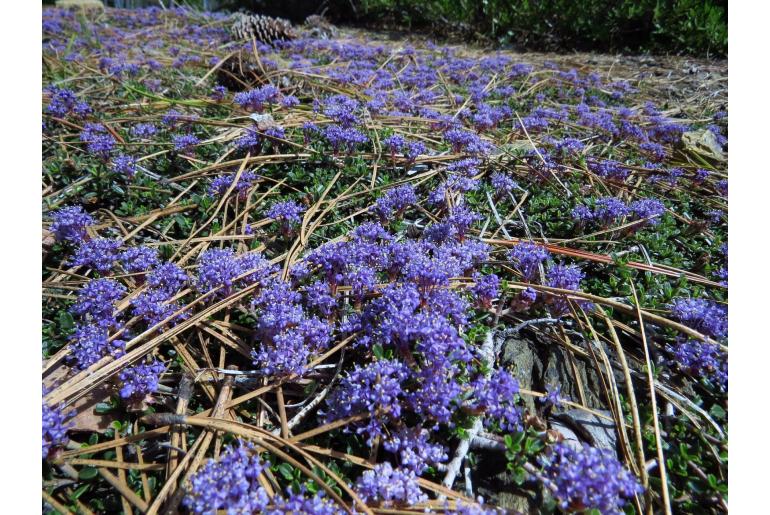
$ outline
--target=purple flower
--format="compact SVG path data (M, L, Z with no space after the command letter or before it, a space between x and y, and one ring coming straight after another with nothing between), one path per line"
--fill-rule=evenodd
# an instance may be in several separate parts
M523 279L528 282L535 280L539 271L539 265L549 259L550 255L547 249L543 246L527 242L520 242L509 251L508 258L512 263L513 267L522 274Z
M131 156L123 154L119 154L112 159L112 171L118 174L125 175L130 179L134 177L137 167L137 163L135 158Z
M404 506L408 506L427 501L428 497L419 488L414 470L394 469L388 461L376 465L374 469L365 471L356 483L356 489L361 498L368 503L374 503L385 508Z
M300 104L300 101L296 96L292 95L286 95L282 97L281 101L281 105L286 108L291 108L296 106Z
M82 370L86 369L104 357L110 355L117 358L124 354L125 348L125 342L117 339L109 341L107 329L99 325L87 325L78 327L70 339L69 348L77 369Z
M547 406L551 406L557 409L561 408L564 400L561 396L561 387L557 385L557 386L548 385L546 388L546 395L543 397L538 399L539 402Z
M265 104L271 104L275 102L280 94L280 91L274 86L270 85L266 85L260 88L238 93L234 97L234 102L244 109L252 111L261 112L264 110Z
M158 255L158 250L154 248L143 246L138 246L129 248L120 254L118 259L126 272L131 273L146 272L158 265L160 262Z
M233 183L237 174L233 173L228 175L219 176L214 179L210 185L208 191L209 196L215 197L224 195ZM233 192L237 194L239 198L244 199L249 190L260 177L252 171L243 171Z
M500 196L504 194L509 192L519 185L511 178L501 173L497 172L492 174L490 182L492 187L495 191L496 196Z
M88 266L102 274L108 272L112 266L113 262L118 258L118 250L121 244L120 239L114 239L98 238L83 242L77 250L70 263L75 266Z
M332 501L324 496L324 492L320 491L312 496L307 496L307 488L301 484L299 493L294 493L287 488L288 497L284 498L277 495L272 499L273 507L267 511L268 515L343 515L348 513Z
M393 135L382 140L382 145L388 149L392 156L398 153L401 153L402 148L405 146L406 142L405 137L398 135Z
M289 231L294 226L301 222L300 214L304 212L306 208L295 202L290 200L275 203L266 211L266 216L279 222L282 227Z
M421 142L417 141L418 142L409 142L405 151L404 154L408 161L408 162L412 163L421 155L426 154L427 150L425 145Z
M161 118L161 123L167 127L171 129L177 126L180 121L184 119L184 115L175 109L170 109L165 112Z
M664 205L659 200L647 198L632 202L629 206L629 208L636 218L641 219L651 218L642 225L648 225L652 226L657 225L660 221L660 216L664 214L666 210Z
M411 428L404 427L392 434L383 444L384 449L399 456L400 466L417 474L421 474L428 466L447 461L448 456L444 447L439 444L434 444L429 441L429 435L428 431L419 426Z
M473 279L476 283L471 290L475 296L479 304L483 307L490 308L493 300L498 295L498 291L500 280L498 276L494 274L483 275L477 272L473 274Z
M325 348L331 338L331 329L329 325L315 318L302 319L303 314L300 307L284 305L281 310L273 308L271 313L263 314L261 318L261 332L270 338L263 338L260 348L252 352L252 357L256 365L264 375L280 376L294 374L301 377L306 371L306 367L311 354ZM291 312L295 319L287 323L285 316L287 310ZM266 324L266 318L272 319ZM268 324L272 327L266 330ZM296 320L300 321L294 326Z
M345 377L341 381L339 385L327 398L327 405L329 409L324 419L328 422L362 413L379 413L370 418L365 426L358 429L359 433L366 432L370 444L375 436L382 434L382 424L388 419L398 419L401 415L402 406L400 401L403 394L402 384L409 376L408 368L402 362L389 360L380 360L365 366L358 366Z
M107 326L114 323L113 313L114 305L118 300L122 299L126 292L126 288L118 282L111 279L104 278L92 280L85 284L78 293L77 300L71 308L72 313L78 315L84 319L89 317L98 324Z
M357 129L351 127L347 128L337 125L332 124L327 126L323 131L324 136L331 146L336 155L340 150L344 149L348 152L352 152L358 144L366 143L369 139Z
M497 422L502 430L507 432L520 431L522 419L521 414L516 402L519 392L519 383L509 372L502 370L496 370L488 377L482 376L472 382L473 394L471 405L473 409L483 411L485 415L485 427Z
M193 134L181 134L172 136L172 141L175 151L179 152L183 152L191 150L194 146L200 143L200 140Z
M57 240L62 241L81 242L86 236L86 227L95 223L94 219L90 215L85 212L81 206L69 206L56 211L53 215L53 222L50 228Z
M572 210L571 214L574 219L580 223L584 223L590 221L594 219L594 214L592 210L587 206L581 204L577 206Z
M722 179L716 183L716 188L719 194L726 197L728 196L728 180L726 179Z
M268 128L264 131L265 135L270 138L280 140L284 140L287 138L286 133L284 128L279 126L274 126ZM273 144L280 143L274 141Z
M209 249L200 255L198 259L198 276L196 286L198 290L205 293L219 287L224 287L224 291L223 295L228 295L231 288L232 288L234 279L239 275L240 271L234 252L230 249Z
M51 99L49 104L46 109L49 114L59 118L64 118L73 108L77 102L77 98L72 90L64 88L59 88L54 86L49 88Z
M548 270L546 276L546 285L555 288L577 291L580 289L580 283L584 276L583 272L575 265L570 265L554 264ZM552 306L555 316L561 316L569 312L569 304L567 299L561 295L548 295L546 302ZM577 300L576 303L585 307L589 307L591 303Z
M152 289L148 289L131 300L134 315L139 317L147 324L148 328L156 325L167 319L182 308L181 304L169 301L173 295L162 290ZM181 313L176 317L166 322L171 325L189 316L188 313Z
M534 303L537 299L537 291L530 287L523 290L512 300L511 305L511 309L514 311L519 312L528 310Z
M330 293L328 284L324 282L318 281L306 286L304 290L305 296L305 302L308 308L317 310L323 316L328 317L332 315L337 307L337 302L334 296Z
M585 445L580 449L576 449L563 442L552 447L549 452L540 458L544 478L549 481L555 490L554 494L561 508L568 512L577 512L595 509L602 513L620 515L627 499L631 499L636 494L642 493L643 489L634 476L615 458L611 450L595 448Z
M673 315L685 325L708 336L715 338L722 338L727 336L728 328L727 309L717 303L703 299L682 298L674 300L671 310Z
M135 137L142 139L149 139L157 133L157 129L155 125L148 123L141 123L132 127L130 133Z
M173 263L167 262L157 266L147 277L147 283L150 288L161 291L170 298L180 290L189 279L188 275L178 266Z
M488 142L480 138L478 135L466 130L454 128L449 130L444 133L444 138L452 147L454 152L464 152L471 155L486 154L490 153L492 149L492 145Z
M62 406L53 407L48 405L43 400L42 407L42 459L45 460L51 453L54 449L65 446L69 440L67 436L67 431L71 424L66 421L74 414L72 412L65 413Z
M347 128L358 123L358 118L355 113L358 109L359 105L357 101L344 95L334 95L324 100L323 107L323 111L324 115L339 123L342 127Z
M726 391L728 376L727 356L717 344L692 340L687 340L676 344L668 349L674 357L673 364L694 378L707 378L724 391Z
M119 381L121 382L120 395L122 399L142 399L148 395L156 392L158 388L160 375L164 372L165 368L164 364L157 360L151 362L141 364L123 369L119 375Z
M235 144L238 149L245 150L255 149L261 145L261 140L260 136L254 128L248 127L244 132L235 142Z
M406 208L416 203L417 199L414 188L410 183L387 190L377 201L375 205L371 208L374 213L378 215L384 224L391 219L397 219L401 217Z
M215 85L212 89L209 97L216 101L222 101L225 97L227 93L226 87L219 85Z
M604 197L606 198L601 198L596 201L594 211L594 218L598 220L604 225L609 225L619 219L627 215L629 210L625 203L615 197Z
M236 445L226 447L218 460L209 460L191 477L188 490L184 499L184 505L194 514L208 514L223 510L229 513L264 513L271 500L259 481L261 474L270 464L261 460L254 444L238 440Z
M80 141L87 143L87 150L89 153L106 160L109 156L115 145L116 141L113 136L109 133L103 124L87 123L80 135Z

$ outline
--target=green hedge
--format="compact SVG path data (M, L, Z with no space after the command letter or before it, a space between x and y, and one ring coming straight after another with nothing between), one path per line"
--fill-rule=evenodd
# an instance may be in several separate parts
M727 1L713 0L524 0L516 1L494 0L359 0L351 3L356 7L352 14L360 21L373 21L383 17L408 28L455 26L489 37L500 43L512 43L535 49L562 49L628 51L648 51L660 53L677 53L727 55ZM349 2L330 2L349 12L343 4Z

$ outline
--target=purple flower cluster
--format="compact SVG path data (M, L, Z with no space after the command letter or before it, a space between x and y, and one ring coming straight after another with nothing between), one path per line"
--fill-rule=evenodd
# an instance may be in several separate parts
M67 421L72 414L63 412L63 406L53 407L43 402L42 405L42 459L44 460L51 455L52 451L67 444L69 440L67 436L67 431L70 425Z
M329 408L325 420L330 421L362 413L372 413L377 415L370 418L365 426L358 429L358 433L367 432L370 443L375 436L383 434L383 422L389 419L397 419L401 416L402 406L402 399L405 393L402 387L409 375L407 366L398 361L388 360L378 360L364 367L358 366L343 379L338 388L331 393L327 400Z
M665 206L657 199L648 198L635 201L627 205L621 200L615 197L605 197L596 200L593 210L586 205L578 205L572 211L572 218L581 223L595 221L605 228L627 216L632 216L635 220L645 220L636 225L636 229L646 226L654 226L660 222L660 216L665 213Z
M273 506L265 511L266 515L343 515L349 513L323 495L323 490L312 496L308 497L306 487L302 485L299 492L295 493L288 489L286 498L276 495L272 500Z
M173 146L175 151L180 152L186 152L191 150L195 146L199 144L200 142L199 138L193 134L189 133L187 134L183 134L173 135L172 140Z
M204 293L212 290L221 287L220 296L228 296L234 287L240 285L246 285L256 282L274 272L275 268L258 253L248 254L237 256L232 249L210 249L201 254L198 260L198 275L196 283L198 290ZM238 277L248 272L252 272L239 279Z
M121 245L121 240L115 239L98 238L82 242L71 261L72 266L87 266L103 274L109 271L118 257L118 251Z
M91 154L104 160L108 159L110 154L116 145L116 140L108 131L104 125L95 123L86 123L83 130L80 134L80 141L87 143L87 151Z
M122 370L119 375L119 380L121 384L120 391L121 398L126 399L141 399L157 391L159 383L159 378L166 368L161 361L154 360L154 361L137 365L132 367L128 367Z
M643 199L632 202L629 206L629 208L637 219L649 219L643 224L652 226L657 225L660 221L660 217L665 213L666 209L662 202L656 199Z
M518 187L518 185L513 179L502 173L497 172L492 175L490 179L490 183L492 187L495 191L495 195L499 197L509 192Z
M387 223L390 220L400 218L406 209L417 202L417 197L415 193L414 188L410 183L387 190L377 201L372 210L380 219L383 224Z
M209 196L214 197L220 197L225 194L232 185L236 177L236 172L228 175L218 176L210 184L208 191ZM248 192L260 177L252 171L243 171L237 183L234 188L233 192L236 193L241 200L245 199Z
M115 319L113 315L114 304L124 296L126 292L126 288L115 280L104 278L88 281L78 293L76 303L71 307L71 311L85 320L89 320L98 325L103 327L107 327L115 325Z
M550 258L550 254L545 247L533 243L525 242L520 242L514 246L508 254L508 258L511 262L513 267L520 273L525 281L531 282L537 279L539 271L539 266Z
M350 153L360 144L366 143L368 139L365 135L358 130L352 127L347 127L334 124L325 127L322 132L325 138L331 146L336 155L342 150Z
M553 264L546 273L546 285L555 288L577 291L580 289L580 283L584 277L584 273L575 265ZM568 301L564 296L549 296L546 302L550 304L556 316L560 316L569 312L569 305ZM585 301L574 301L579 304L587 308L590 304Z
M366 503L374 503L386 508L405 506L411 506L428 500L427 496L419 488L414 471L395 468L387 461L376 465L374 469L364 472L356 484L356 491Z
M643 489L634 476L622 466L609 450L596 448L585 445L580 450L565 444L555 444L548 453L540 458L544 477L552 486L560 507L567 512L580 512L594 509L604 514L622 514L625 503L636 495L642 493Z
M82 242L86 236L86 227L95 223L94 219L90 215L85 212L81 206L69 206L56 211L53 215L53 222L50 229L58 241Z
M494 274L489 274L485 275L477 272L473 274L473 279L475 283L471 290L480 306L486 308L490 308L494 299L498 294L500 280L498 276Z
M105 356L119 357L124 354L125 348L125 342L117 339L109 340L107 328L98 324L82 325L77 329L70 339L70 351L76 367L80 370L85 370Z
M208 514L224 510L228 513L263 513L271 501L270 497L261 485L258 479L262 473L271 464L261 460L253 443L240 441L235 445L226 447L218 460L211 459L192 476L183 503L194 514Z
M444 134L444 139L451 145L454 152L459 153L463 152L472 155L485 155L490 153L493 147L491 143L483 139L475 133L463 129L455 128L447 130Z
M133 126L130 131L132 136L142 139L148 139L154 136L158 131L156 126L150 123L140 123Z
M674 364L683 371L695 378L707 378L714 384L726 392L728 379L728 363L727 356L717 344L692 340L687 340L678 343L669 349L673 356L672 364Z
M91 109L87 102L83 101L79 101L73 91L65 88L53 87L48 88L51 98L46 110L50 114L59 118L64 118L71 113L76 117L81 118L91 113Z
M119 154L113 158L111 165L112 171L118 174L123 175L130 179L134 177L137 169L137 163L135 158L131 156L123 154Z
M358 124L359 120L356 112L359 108L359 104L356 100L344 95L334 95L325 99L323 103L323 114L333 120L344 128L348 128Z
M671 311L674 316L684 324L712 338L723 338L727 336L728 328L727 309L717 303L704 299L682 298L674 300Z
M160 264L160 261L157 249L144 246L137 246L129 248L120 254L118 258L124 270L129 273L141 273L146 272Z
M522 427L522 418L520 410L515 403L519 393L519 383L509 372L502 370L496 370L489 376L482 376L472 382L473 395L470 408L483 412L485 416L484 423L487 427L497 423L503 431L509 432L520 431Z
M589 169L601 177L612 180L621 181L625 180L631 172L619 162L612 160L599 160L593 161L593 160L589 162Z
M274 104L280 95L280 91L274 86L268 84L263 87L238 93L234 96L233 101L244 109L251 111L260 112L264 111L265 105Z
M279 224L284 235L291 233L292 229L303 220L299 217L306 209L296 202L290 200L275 203L267 210L266 215L269 218L275 219Z
M258 150L261 145L261 138L256 129L250 127L246 129L238 139L236 139L235 144L236 147L241 150L251 151Z
M444 447L439 444L434 444L429 441L429 432L421 427L417 426L412 428L404 427L392 434L383 444L384 450L398 455L401 468L413 471L417 474L421 474L428 466L447 461L448 456Z

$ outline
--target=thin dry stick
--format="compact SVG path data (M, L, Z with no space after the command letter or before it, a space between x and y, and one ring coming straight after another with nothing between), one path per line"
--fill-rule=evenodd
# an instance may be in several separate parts
M179 459L179 452L177 449L184 434L184 428L181 426L175 426L172 430L170 445L167 461L166 476L167 479L171 475L178 465ZM187 407L193 392L193 379L188 374L184 374L179 384L177 402L176 408L175 412L180 415L186 414Z
M646 461L644 453L644 444L642 436L642 430L638 407L629 368L624 351L614 327L614 323L602 308L598 307L598 312L604 319L607 324L610 334L615 345L615 349L623 371L627 397L631 407L631 412L634 430L637 458L637 465L644 488L647 488L649 481L645 465Z
M658 467L661 479L661 491L663 499L664 508L666 515L671 515L671 508L668 487L665 458L664 457L659 425L657 405L652 369L652 365L649 353L649 349L645 333L644 324L635 288L633 282L629 281L632 291L637 312L637 319L639 324L644 352L649 387L650 393L653 427L655 434L658 459Z

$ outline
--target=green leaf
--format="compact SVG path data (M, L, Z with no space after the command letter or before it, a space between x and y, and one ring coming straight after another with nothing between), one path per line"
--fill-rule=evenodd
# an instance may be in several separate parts
M285 479L290 481L293 480L293 470L292 466L287 463L281 463L277 468L278 470Z
M73 316L69 312L63 311L59 314L59 325L63 331L69 332L74 329L75 323Z
M79 471L78 476L80 480L90 480L95 478L98 474L98 470L94 467L87 466Z
M108 413L113 410L113 406L110 404L105 402L101 402L101 403L96 404L94 408L94 412L97 414L104 414Z

